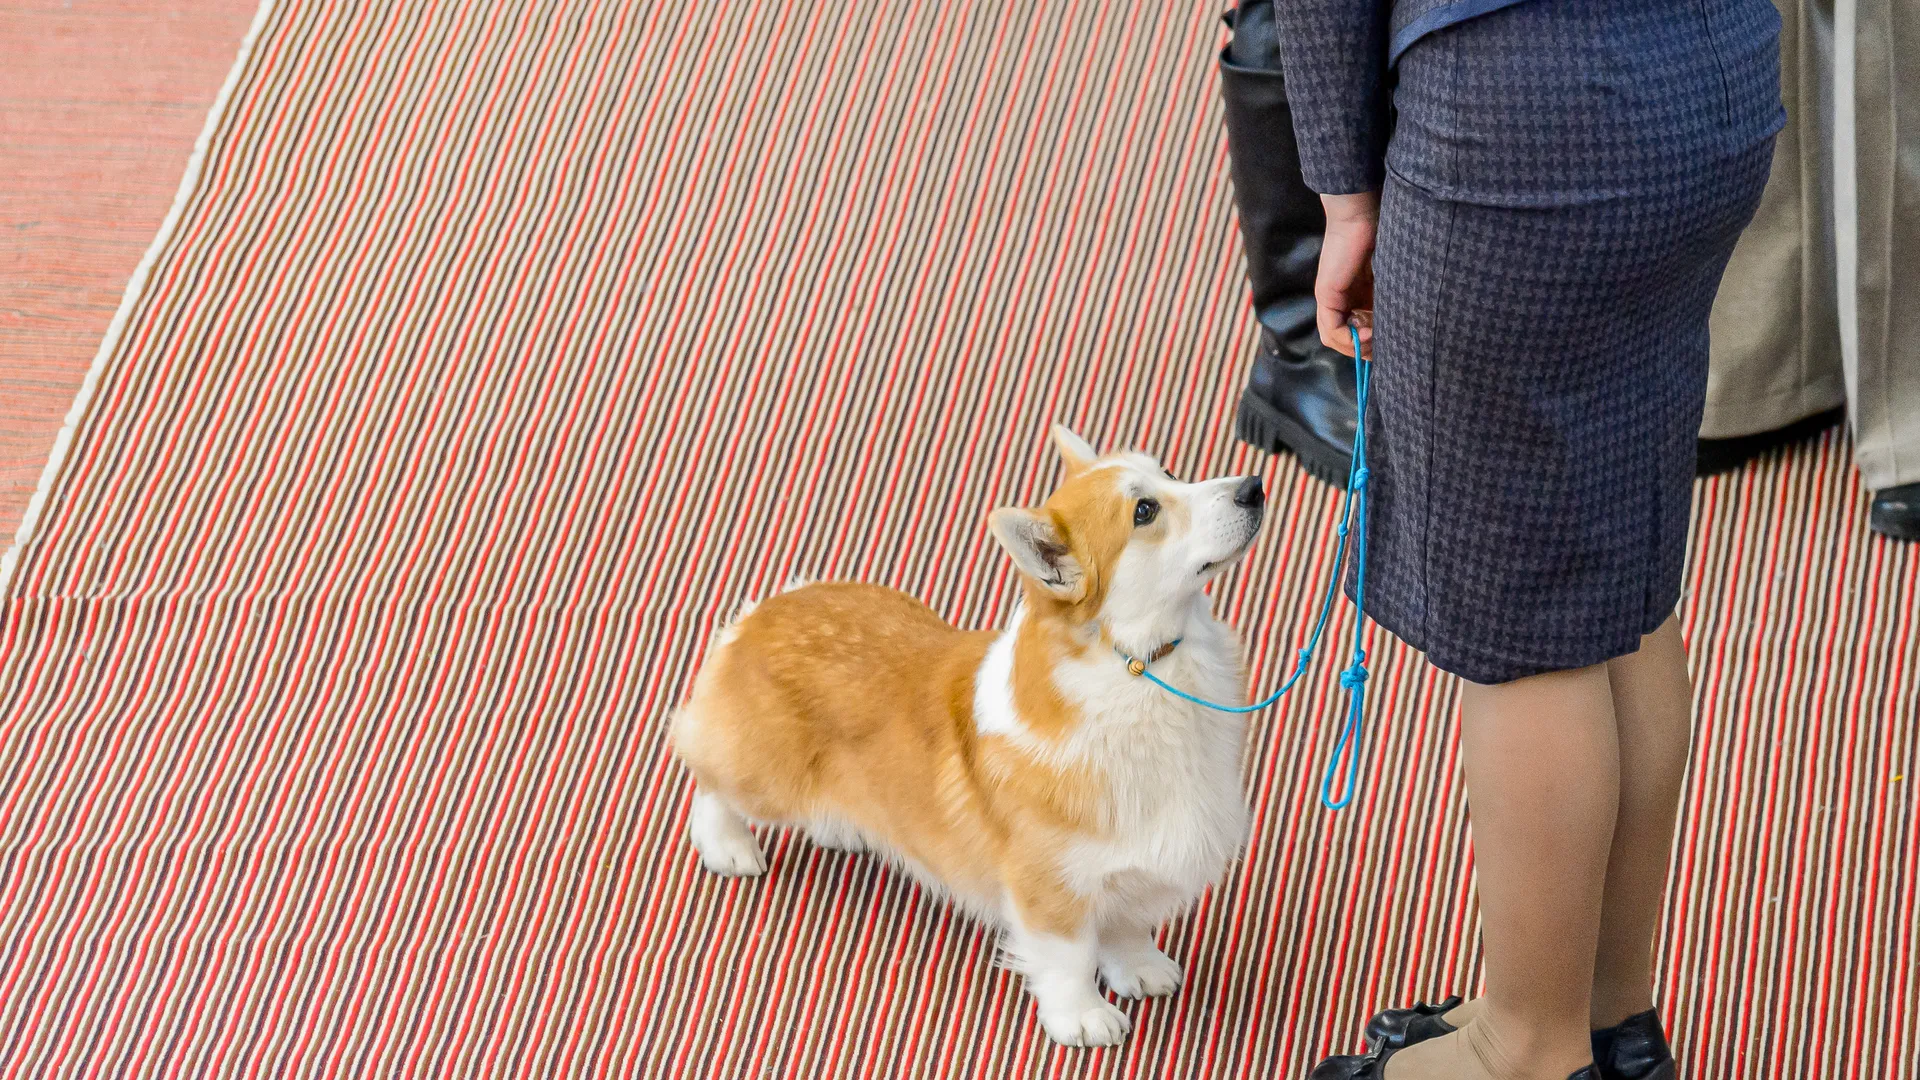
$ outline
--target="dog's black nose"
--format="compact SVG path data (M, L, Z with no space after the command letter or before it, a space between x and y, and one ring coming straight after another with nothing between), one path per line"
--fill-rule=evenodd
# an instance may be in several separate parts
M1250 476L1243 479L1236 489L1234 496L1234 504L1249 508L1259 508L1264 504L1265 498L1262 480L1257 476Z

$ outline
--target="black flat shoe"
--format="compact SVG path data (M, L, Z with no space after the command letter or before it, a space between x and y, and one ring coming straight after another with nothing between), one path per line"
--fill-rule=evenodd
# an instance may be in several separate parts
M1631 1016L1614 1027L1596 1030L1591 1036L1597 1080L1672 1080L1676 1068L1656 1009ZM1412 1008L1383 1010L1369 1020L1364 1035L1371 1053L1386 1054L1457 1030L1441 1018L1462 1002L1456 994L1437 1004L1417 1003ZM1359 1061L1363 1058L1328 1058L1328 1062ZM1348 1074L1329 1073L1330 1078Z
M1630 1017L1613 1027L1594 1031L1592 1035L1593 1052L1601 1080L1673 1080L1676 1068L1657 1010L1649 1010Z
M1903 540L1920 540L1920 483L1911 483L1881 490L1875 493L1870 512L1870 526L1874 531L1891 538Z
M1374 1050L1365 1055L1331 1057L1320 1062L1309 1074L1308 1080L1385 1080L1385 1065L1396 1049ZM1602 1075L1594 1066L1588 1065L1569 1075L1568 1080L1602 1080Z
M1463 1002L1460 996L1452 995L1437 1004L1417 1003L1410 1008L1383 1010L1369 1019L1364 1032L1365 1041L1370 1049L1395 1049L1450 1033L1456 1029L1441 1018Z
M1375 1067L1375 1055L1371 1053L1364 1055L1342 1055L1330 1057L1319 1062L1308 1074L1308 1080L1359 1080L1363 1078L1381 1076L1380 1068L1384 1068L1384 1055L1380 1059L1380 1067Z

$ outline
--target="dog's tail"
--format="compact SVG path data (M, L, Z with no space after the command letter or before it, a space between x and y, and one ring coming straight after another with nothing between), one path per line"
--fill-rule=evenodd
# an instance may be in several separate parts
M737 638L741 625L757 607L757 600L746 599L715 627L710 637L706 653L695 676L687 701L672 711L668 718L669 743L681 758L690 762L697 759L700 742L701 701L708 696L710 675L720 654Z

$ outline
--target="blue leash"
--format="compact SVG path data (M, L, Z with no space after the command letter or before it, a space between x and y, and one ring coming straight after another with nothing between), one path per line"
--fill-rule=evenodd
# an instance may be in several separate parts
M1351 664L1339 674L1340 685L1350 692L1348 715L1324 776L1320 795L1323 805L1332 810L1344 809L1353 799L1361 766L1360 741L1366 686L1369 676L1363 642L1367 520L1367 483L1365 423L1371 363L1362 352L1358 326L1350 326L1355 350L1359 422L1356 428L1349 476L1340 517L1333 572L1308 644L1299 651L1296 667L1282 685L1264 700L1247 706L1229 706L1206 700L1168 684L1146 668L1147 661L1125 656L1129 670L1184 700L1222 712L1247 714L1268 708L1290 691L1304 674L1320 644L1345 567L1350 527L1358 504L1359 529L1353 544L1355 581L1354 600L1355 611ZM1338 800L1331 795L1343 761L1352 756Z

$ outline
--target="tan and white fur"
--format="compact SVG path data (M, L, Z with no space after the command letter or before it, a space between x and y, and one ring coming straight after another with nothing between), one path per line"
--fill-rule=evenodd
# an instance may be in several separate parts
M1183 484L1142 453L1098 455L1082 438L1056 426L1067 478L1042 507L994 511L990 529L1021 574L1023 599L1004 631L960 631L910 596L874 585L808 584L767 598L721 631L672 727L672 745L696 778L688 832L706 867L723 875L760 875L767 867L748 820L798 826L823 847L880 853L973 914L1001 926L1007 958L1024 976L1048 1035L1071 1045L1111 1045L1126 1036L1130 1020L1100 992L1100 983L1124 998L1171 994L1183 973L1152 941L1157 926L1183 912L1241 851L1248 827L1242 783L1243 719L1182 701L1130 672L1123 656L1154 657L1152 671L1172 684L1225 704L1245 701L1240 642L1212 613L1204 585L1245 553L1263 518L1258 480L1238 477Z

